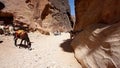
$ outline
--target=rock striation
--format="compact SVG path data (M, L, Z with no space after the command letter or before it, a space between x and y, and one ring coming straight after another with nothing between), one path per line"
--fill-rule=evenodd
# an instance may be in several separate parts
M75 26L73 30L75 31L79 31L79 30L83 29L83 31L76 33L71 44L74 50L76 59L79 61L83 68L120 68L120 33L120 10L119 8L120 4L120 0L75 0L76 19Z
M120 22L118 22L118 23L110 25L100 24L94 24L88 27L83 31L80 33L76 35L71 44L74 50L76 59L79 61L83 68L120 68L120 57L119 59L120 55Z

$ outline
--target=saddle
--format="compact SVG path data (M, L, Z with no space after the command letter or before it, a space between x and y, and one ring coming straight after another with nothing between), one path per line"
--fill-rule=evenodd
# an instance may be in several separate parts
M15 32L17 37L19 37L19 38L26 33L25 32L24 30L19 30Z

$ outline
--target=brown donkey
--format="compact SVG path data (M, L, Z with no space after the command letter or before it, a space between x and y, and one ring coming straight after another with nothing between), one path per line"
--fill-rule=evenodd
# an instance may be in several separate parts
M30 40L26 31L22 30L17 30L17 32L16 30L14 34L15 46L19 46L17 44L17 40L20 39L21 39L20 46L24 40L24 44L25 46L27 42L27 48L31 48L31 44Z

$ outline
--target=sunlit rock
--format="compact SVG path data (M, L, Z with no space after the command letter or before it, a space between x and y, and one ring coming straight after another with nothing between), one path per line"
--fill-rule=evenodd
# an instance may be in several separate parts
M68 2L68 0L61 0L63 1L59 0L18 0L20 1L12 0L0 0L0 1L3 5L3 7L0 7L1 10L0 14L4 15L5 17L6 15L2 13L12 14L13 16L13 22L16 22L16 20L20 22L28 24L30 28L37 29L42 33L45 34L49 34L51 32L55 32L57 31L62 32L66 32L71 30L72 29L70 23L71 25L72 20L71 17L70 10Z
M84 68L120 68L120 57L119 59L120 55L120 22L112 25L98 24L94 24L88 27L77 35L76 35L71 44L72 45L75 52L75 56L76 58L80 63L83 67Z

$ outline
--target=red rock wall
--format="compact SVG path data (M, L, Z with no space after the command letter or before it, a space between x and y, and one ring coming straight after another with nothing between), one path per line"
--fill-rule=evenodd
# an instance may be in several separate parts
M76 34L73 39L71 44L74 50L75 56L78 61L79 61L83 68L120 68L120 58L119 60L120 54L120 37L120 8L119 10L120 4L120 0L75 0L76 19L76 21L75 26L73 30L76 31L80 31L78 30L83 29L83 31Z
M76 24L74 30L79 30L86 27L87 26L88 26L94 23L105 23L110 24L118 22L120 19L120 10L119 8L120 4L120 0L75 0L75 4L76 8L75 6L76 14Z
M78 61L79 61L83 68L120 68L120 41L119 42L120 38L120 22L110 25L100 24L94 24L90 26L89 26L83 31L76 35L71 44L74 50L75 56Z
M71 22L70 15L71 17L70 12L70 10L68 2L68 0L61 0L63 1L59 0L30 0L32 1L28 4L33 4L34 7L32 8L34 9L33 14L33 18L37 23L38 25L39 23L38 30L39 28L41 32L42 29L43 31L54 32L58 31L63 32L70 31L72 29L70 24Z
M25 23L29 24L31 28L37 29L41 32L43 33L46 32L57 32L55 31L63 32L70 31L72 29L70 24L71 22L70 8L69 7L68 0L61 0L63 1L59 0L18 0L20 1L12 0L1 0L1 1L5 6L5 8L1 10L3 12L12 13L14 17L14 20L17 20L22 22Z

